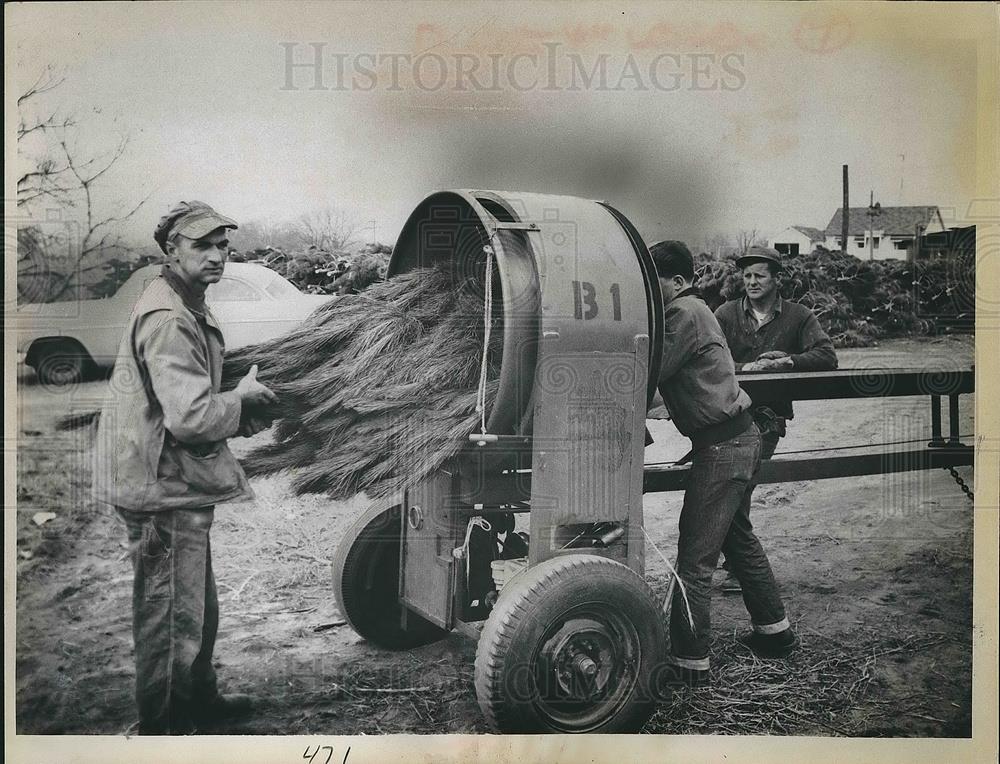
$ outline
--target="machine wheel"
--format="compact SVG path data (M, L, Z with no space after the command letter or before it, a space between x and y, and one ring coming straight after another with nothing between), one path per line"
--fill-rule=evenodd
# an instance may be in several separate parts
M532 567L504 586L479 640L475 665L475 680L478 702L489 724L499 733L636 732L653 713L655 702L649 686L659 664L665 642L663 621L655 598L647 583L626 565L598 555L574 554L553 558Z
M78 343L72 340L46 342L37 352L33 360L33 364L39 380L43 385L62 386L79 382L83 380L90 367L90 359L85 349Z
M401 510L399 505L385 509L383 505L367 512L354 524L338 547L333 563L334 587L340 611L357 633L374 644L391 649L407 649L442 639L448 633L412 611L407 613L407 628L401 626L402 607L398 599L400 570Z

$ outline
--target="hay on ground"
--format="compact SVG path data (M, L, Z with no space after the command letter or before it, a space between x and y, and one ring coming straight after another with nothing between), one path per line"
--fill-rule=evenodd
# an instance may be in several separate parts
M677 691L669 701L661 705L644 730L655 733L756 735L763 734L815 734L853 737L883 735L885 720L895 714L927 719L941 699L929 691L915 692L902 703L898 697L883 697L879 690L880 667L889 655L931 653L954 640L947 633L888 633L888 627L872 632L861 630L842 642L799 627L803 645L790 658L779 661L758 660L731 635L714 637L712 646L713 662L711 686Z

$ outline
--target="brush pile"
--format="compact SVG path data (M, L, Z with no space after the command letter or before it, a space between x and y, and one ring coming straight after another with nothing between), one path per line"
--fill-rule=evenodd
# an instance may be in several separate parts
M414 485L455 455L481 423L476 407L484 343L483 276L469 276L446 264L408 272L374 284L360 294L346 295L327 303L288 335L226 354L222 389L231 389L253 364L260 366L257 379L277 393L278 403L265 414L277 420L273 442L255 450L242 462L249 475L261 475L290 469L295 493L323 493L340 500L363 490L373 497L386 495ZM491 338L487 356L486 408L489 412L497 392L502 342L502 317L496 308L491 319ZM494 279L494 305L501 305L498 279Z
M943 331L972 331L975 312L974 250L969 250L967 257L911 262L900 260L866 261L843 253L818 249L810 253L784 257L781 297L799 302L811 308L837 347L868 346L883 338L933 335ZM697 285L713 310L727 300L743 298L742 276L731 258L717 259L702 253L696 263Z

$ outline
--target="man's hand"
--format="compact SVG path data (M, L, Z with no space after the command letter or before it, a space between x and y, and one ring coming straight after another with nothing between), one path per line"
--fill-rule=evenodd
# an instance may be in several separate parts
M769 367L777 370L792 369L794 366L794 360L789 356L786 356L768 361L769 363L774 365Z
M274 392L257 380L258 367L255 363L245 377L240 380L235 389L240 395L244 406L264 406L277 402L277 397Z
M742 372L767 371L779 371L793 368L794 363L791 357L786 356L780 358L770 359L762 357L756 361L745 364L742 368Z
M761 353L756 360L775 360L789 357L788 353L778 350L774 350Z
M236 435L243 437L251 437L271 427L273 421L263 416L256 415L252 415L245 418L241 425Z

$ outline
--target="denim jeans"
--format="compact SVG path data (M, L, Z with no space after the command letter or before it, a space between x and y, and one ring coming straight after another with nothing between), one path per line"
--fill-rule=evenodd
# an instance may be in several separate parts
M134 573L132 605L136 672L136 700L138 705L140 734L185 734L193 731L197 708L218 695L212 659L219 618L217 593L212 569L209 533L214 515L214 507L153 512L135 512L118 507L119 513L126 523Z
M772 457L782 436L778 432L770 431L762 435L761 460L767 460ZM744 496L744 501L745 507L741 505L741 511L748 515L753 492L756 486L755 480ZM723 555L724 558L721 567L730 574L733 574L733 570L727 558ZM782 430L784 427L784 419L781 417L781 422Z
M677 564L677 572L685 586L694 626L692 631L680 587L675 587L671 608L670 633L672 658L684 668L709 669L711 583L720 553L724 552L732 570L742 584L744 602L756 631L776 633L788 628L785 612L767 556L755 534L749 518L750 497L761 458L761 436L755 424L743 433L727 441L693 450L692 467L680 517Z

